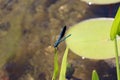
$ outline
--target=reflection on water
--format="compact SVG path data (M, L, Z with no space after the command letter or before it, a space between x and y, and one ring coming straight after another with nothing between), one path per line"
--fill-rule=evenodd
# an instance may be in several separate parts
M25 14L23 15L23 19L20 20L20 23L15 26L13 26L14 29L19 26L21 28L20 30L21 36L19 36L19 41L15 43L19 44L18 45L17 48L13 49L14 51L15 56L10 58L7 62L7 64L3 63L6 65L4 69L6 69L8 76L11 80L51 80L52 75L53 71L53 62L54 50L53 46L54 42L55 42L60 30L64 25L71 26L81 21L82 20L93 17L101 16L106 15L104 16L108 17L108 13L112 6L115 11L113 12L117 12L113 5L109 8L105 6L104 5L104 10L100 9L101 8L96 6L93 8L91 7L87 4L86 3L79 0L25 0L0 0L0 37L2 40L8 33L6 29L7 28L9 32L9 24L5 24L11 22L12 19L15 19L16 23L19 20L15 17L20 13L23 13L22 10L25 9ZM73 76L78 79L85 80L91 80L91 73L94 68L98 71L99 75L103 77L104 78L106 78L106 76L114 76L114 75L112 71L107 73L107 70L111 69L111 65L103 61L96 61L87 59L83 59L80 57L71 52L70 51L69 58L69 62L72 63L75 69ZM58 49L59 49L59 63L61 63L61 61L65 47L65 43L61 43ZM8 47L12 45L6 45L5 52L8 54L10 53L6 51L6 49L11 49ZM1 36L4 32L3 26L4 27L6 31L6 35L5 35L1 37ZM10 43L15 41L4 40L5 41L10 41L7 43L12 44ZM29 6L25 8L25 7L29 2ZM95 11L98 8L99 8L99 12ZM2 78L1 78L1 80L6 80ZM104 12L104 11L108 11L108 12ZM13 46L16 47L16 45ZM28 1L27 3L25 2ZM11 35L10 38L12 37Z
M90 10L98 17L115 17L115 15L117 11L120 4L120 3L115 3L117 4L113 4L101 5L90 5L90 9L88 10Z

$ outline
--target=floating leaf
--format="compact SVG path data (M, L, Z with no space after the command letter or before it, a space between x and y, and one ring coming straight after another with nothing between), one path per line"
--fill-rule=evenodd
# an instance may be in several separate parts
M120 0L108 0L110 1L106 0L81 0L87 2L89 4L111 4L115 3L120 2Z
M70 36L68 40L67 38L66 41L67 47L68 47L75 53L80 56L82 56L86 58L97 59L106 59L115 57L114 50L114 42L110 40L109 34L111 29L112 23L114 19L112 18L94 18L92 19L86 20L79 23L73 26L68 30L67 34L71 34L71 38ZM118 46L120 46L120 41L118 41ZM120 51L120 48L119 49Z

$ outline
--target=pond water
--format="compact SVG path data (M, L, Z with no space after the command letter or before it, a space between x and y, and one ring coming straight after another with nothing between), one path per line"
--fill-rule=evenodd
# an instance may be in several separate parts
M81 21L89 18L98 17L114 17L117 9L119 5L119 2L118 4L103 6L89 5L86 3L79 0L0 0L0 44L1 42L0 48L1 52L0 57L0 67L1 71L0 80L51 80L53 72L53 70L54 46L53 48L54 43L57 39L60 31L63 26L65 25L69 26L67 28ZM116 80L115 62L114 57L113 59L103 60L98 60L84 59L70 51L68 57L68 61L72 64L75 71L73 74L74 77L70 80L91 80L91 76L92 70L96 69L101 79L102 80ZM63 42L59 45L58 49L59 57L59 66L61 63L62 57L66 46L64 42ZM108 15L109 13L107 12L112 12Z

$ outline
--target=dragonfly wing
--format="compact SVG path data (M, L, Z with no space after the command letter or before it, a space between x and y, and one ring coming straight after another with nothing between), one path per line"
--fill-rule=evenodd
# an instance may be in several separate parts
M61 40L65 34L66 30L66 26L64 26L61 31L59 35L59 37L57 41L55 42L54 47L57 47L61 41Z

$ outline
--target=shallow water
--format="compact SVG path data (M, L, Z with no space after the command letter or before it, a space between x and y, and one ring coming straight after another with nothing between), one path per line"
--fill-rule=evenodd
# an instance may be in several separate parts
M61 28L65 25L69 27L85 19L91 18L93 17L97 17L101 14L97 14L92 11L95 7L91 8L88 4L79 0L29 0L23 1L25 0L0 0L0 42L2 42L2 40L7 41L9 44L9 46L6 44L2 44L1 47L4 45L5 46L5 51L4 49L0 56L4 53L6 54L6 55L10 53L6 51L6 49L10 49L9 47L11 47L11 42L15 43L14 47L16 47L10 52L13 53L11 57L5 57L5 61L4 66L0 69L7 74L8 74L9 80L51 80L52 75L53 71L53 65L54 49L53 45L57 38ZM106 76L111 78L111 76L114 77L114 70L112 67L114 66L114 59L106 60L108 61L100 60L95 61L97 60L82 59L82 57L78 56L71 52L70 52L68 57L68 61L72 64L75 69L73 76L78 79L85 80L91 80L91 74L93 69L96 69L101 77L106 78ZM20 34L19 39L16 43L13 41L5 40L6 36L10 34L11 34L9 26L11 27L11 25L5 25L4 30L3 28L3 24L5 23L19 25L17 26L13 26L15 30L17 28L16 27L20 26L20 30L19 28ZM65 50L65 44L64 42L60 44L58 48L59 52L59 65L60 65L64 50ZM21 14L23 14L23 18L19 20L15 18ZM17 21L14 23L10 22L13 18ZM3 78L1 78L1 80L6 80ZM16 24L17 22L18 21L19 21L19 24ZM111 70L113 70L113 71L109 72L107 72ZM2 57L0 60L3 60ZM104 15L101 16L104 17ZM18 36L17 33L16 36ZM108 80L110 79L105 79Z

